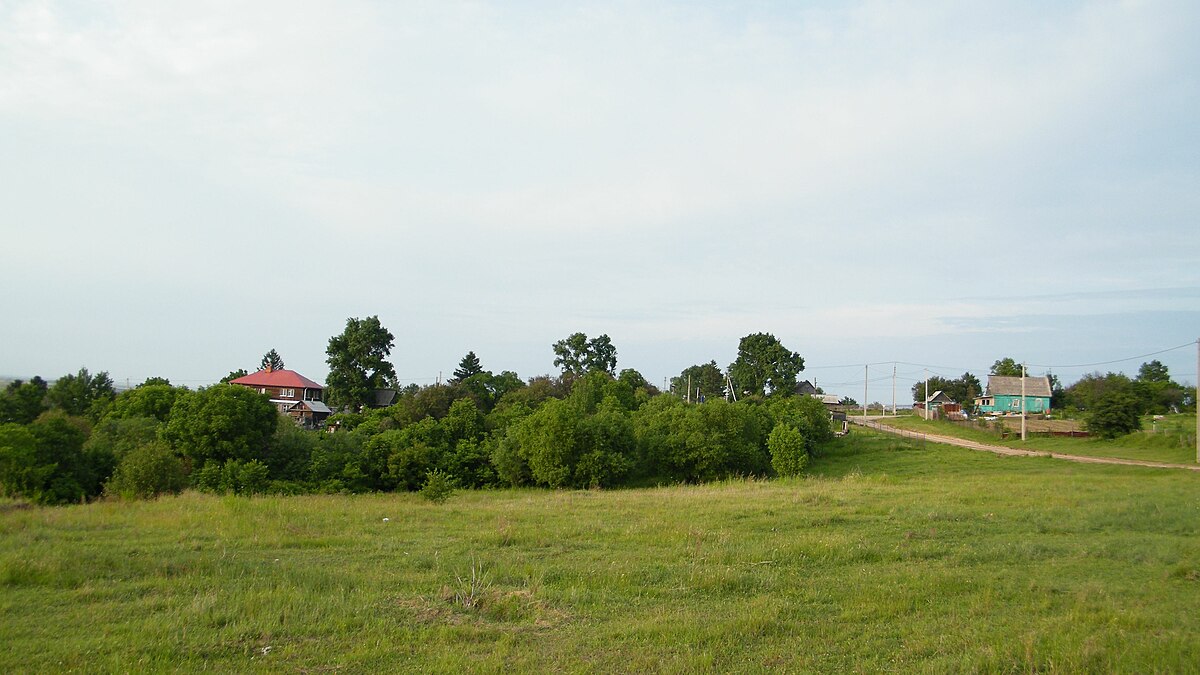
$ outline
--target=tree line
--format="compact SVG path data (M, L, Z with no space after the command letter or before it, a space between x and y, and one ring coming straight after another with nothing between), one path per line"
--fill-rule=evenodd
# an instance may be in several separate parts
M663 395L635 369L617 370L617 350L606 334L592 339L579 332L551 345L560 373L523 379L512 371L487 371L473 351L464 356L448 383L401 388L394 405L372 409L373 389L397 384L388 358L394 337L374 317L347 320L346 330L328 341L328 399L340 411L327 420L333 432L300 429L255 390L226 383L190 390L156 377L118 395L106 373L92 374L85 369L49 385L39 378L10 384L0 395L0 491L43 504L76 503L104 495L139 499L192 488L219 493L325 493L418 490L434 477L447 478L459 487L540 486L552 488L600 488L717 480L732 476L794 475L803 471L814 453L833 436L827 411L816 399L791 395L804 361L768 334L746 336L727 379L739 401L725 401L723 390L700 405L690 405L680 396ZM282 369L283 359L272 349L261 364Z
M1101 437L1113 437L1133 432L1141 428L1142 415L1178 412L1196 405L1195 387L1188 387L1173 380L1167 367L1156 359L1141 364L1134 378L1115 372L1086 374L1066 388L1055 375L1049 374L1051 389L1051 408L1073 414L1082 414L1087 428ZM953 400L968 406L985 391L979 379L969 372L957 378L931 377L912 386L913 401L924 401L928 395L940 390ZM989 371L991 375L1019 377L1023 374L1022 366L1009 356L994 362Z

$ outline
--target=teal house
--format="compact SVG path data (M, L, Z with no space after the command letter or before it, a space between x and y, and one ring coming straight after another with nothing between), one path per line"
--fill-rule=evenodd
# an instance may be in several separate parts
M1022 380L1024 380L1024 410L1028 413L1044 413L1050 409L1051 387L1049 377L1018 377L989 375L985 393L975 398L976 407L980 413L1022 413Z

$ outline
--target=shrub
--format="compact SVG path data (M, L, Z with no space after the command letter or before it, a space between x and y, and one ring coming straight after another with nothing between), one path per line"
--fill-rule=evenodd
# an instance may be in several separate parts
M1094 405L1085 419L1085 425L1088 432L1103 438L1112 439L1139 430L1141 426L1138 401L1131 395L1123 393L1114 393L1102 397Z
M425 481L419 492L424 499L436 503L443 503L452 495L455 490L455 483L452 477L448 474L438 469L436 469L427 473Z
M806 440L803 434L796 428L786 423L778 423L768 436L767 444L771 455L772 466L780 476L792 476L801 474L808 465L809 457Z
M178 494L186 484L183 467L179 459L164 443L156 441L138 446L132 450L121 460L109 481L105 484L105 492L126 499L151 499L166 493Z

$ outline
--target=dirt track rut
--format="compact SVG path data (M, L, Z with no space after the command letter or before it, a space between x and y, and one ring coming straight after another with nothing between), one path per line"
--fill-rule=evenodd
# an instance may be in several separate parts
M1024 456L1047 457L1068 461L1093 464L1101 464L1122 465L1195 471L1200 471L1200 465L1157 462L1116 458L1083 456L1050 452L1026 450L987 444L949 436L916 432L900 429L881 423L879 418L849 418L855 424L909 438L922 439L926 441L957 446L978 451L984 451L1007 456Z

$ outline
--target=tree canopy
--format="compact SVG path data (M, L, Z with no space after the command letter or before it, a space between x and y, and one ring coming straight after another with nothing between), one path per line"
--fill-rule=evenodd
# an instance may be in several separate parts
M725 376L714 360L706 364L697 364L684 369L679 376L671 379L671 387L673 391L679 392L685 396L689 385L695 398L724 398L726 394Z
M1010 357L1005 357L994 362L990 370L990 375L1020 377L1023 375L1021 364Z
M393 365L387 360L394 343L394 337L380 322L377 316L371 316L364 319L348 318L344 332L330 338L326 352L330 370L327 380L326 394L330 404L336 407L346 406L355 409L369 405L373 401L374 389L394 386L396 377Z
M47 399L52 407L60 409L72 416L87 416L93 420L99 419L115 396L113 383L107 372L100 372L93 375L85 368L81 368L77 374L62 376L47 390Z
M737 358L728 368L728 373L737 391L744 395L789 395L796 389L798 373L804 370L804 360L799 354L788 349L773 335L767 333L754 333L740 339Z
M551 345L555 355L554 365L561 368L564 374L578 376L593 371L601 371L614 376L617 362L617 351L607 333L590 340L583 332L577 332Z
M935 375L928 378L928 395L932 396L936 391L942 391L952 400L966 406L972 405L975 398L981 394L983 390L979 379L969 372L967 372L958 378L950 379ZM912 388L913 400L917 402L923 402L926 397L926 381L922 380L915 383Z
M163 432L163 437L175 450L192 459L197 467L208 461L223 462L231 459L252 460L263 456L280 417L276 408L266 397L246 387L224 384L192 392L184 392L177 398Z

